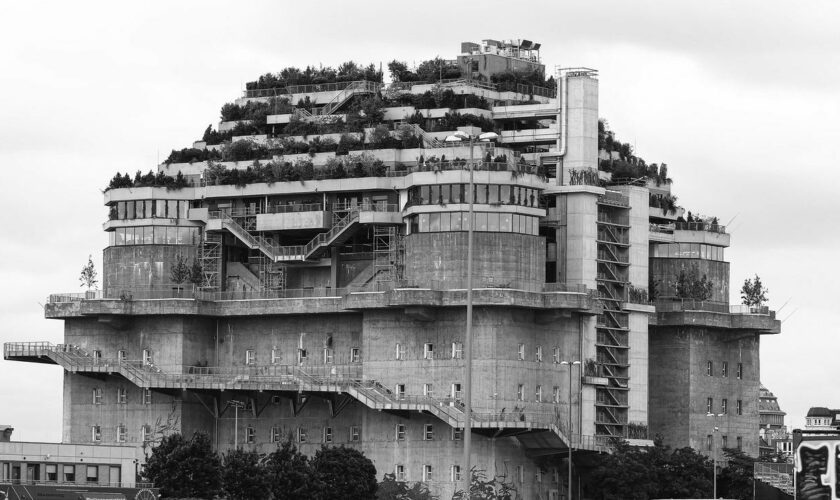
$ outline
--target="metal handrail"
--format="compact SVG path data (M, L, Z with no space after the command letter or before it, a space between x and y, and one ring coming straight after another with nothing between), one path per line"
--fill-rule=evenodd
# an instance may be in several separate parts
M679 221L675 223L675 230L702 231L711 232L721 234L726 234L726 226L707 222L683 222Z

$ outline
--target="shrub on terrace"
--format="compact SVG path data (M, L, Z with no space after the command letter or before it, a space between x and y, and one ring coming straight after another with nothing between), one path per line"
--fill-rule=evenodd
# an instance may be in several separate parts
M261 76L255 81L246 83L246 89L250 90L259 89L267 89L285 87L291 85L308 85L360 80L382 82L382 72L378 71L373 63L366 66L362 66L352 61L348 61L341 64L337 69L330 67L317 67L307 66L304 70L294 67L286 67L278 73L267 73Z
M106 190L121 188L144 187L165 187L169 190L178 190L188 186L186 179L180 171L175 177L166 175L162 172L155 174L150 170L147 174L143 174L138 169L133 180L128 173L122 175L117 173L106 188Z
M215 159L221 159L222 157L221 153L215 150L189 148L185 148L180 150L173 150L164 162L168 164L175 163L190 163L198 161L205 161Z

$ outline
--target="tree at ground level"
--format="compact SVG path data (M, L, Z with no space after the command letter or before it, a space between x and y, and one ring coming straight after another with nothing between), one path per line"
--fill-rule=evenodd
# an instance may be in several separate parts
M221 485L220 477L221 465L218 455L213 451L209 437L203 433L195 433L190 439L186 439L180 434L165 436L147 459L143 476L145 480L153 483L159 488L163 497L186 498L214 498L219 492Z
M359 451L342 446L337 447L321 447L310 462L313 474L313 479L317 482L318 494L312 496L322 500L342 500L346 499L369 500L374 500L377 488L376 469L372 462Z

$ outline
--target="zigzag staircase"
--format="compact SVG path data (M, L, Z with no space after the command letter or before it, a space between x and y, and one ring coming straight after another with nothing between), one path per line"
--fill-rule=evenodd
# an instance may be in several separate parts
M313 374L296 365L281 365L234 367L180 367L181 373L167 373L151 363L94 357L74 346L44 342L8 343L3 346L5 360L30 361L58 364L71 373L96 373L119 374L140 388L180 390L247 390L327 393L347 394L371 409L383 411L409 411L426 412L455 428L463 428L465 423L464 404L459 400L450 398L440 399L427 396L396 395L376 381L362 379L362 365L356 365L339 367L330 365L311 367L312 371L322 372ZM515 428L522 431L543 430L553 432L564 445L601 452L608 451L608 442L591 436L577 436L573 443L557 424L556 418L539 415L524 415L473 412L470 427L490 429Z

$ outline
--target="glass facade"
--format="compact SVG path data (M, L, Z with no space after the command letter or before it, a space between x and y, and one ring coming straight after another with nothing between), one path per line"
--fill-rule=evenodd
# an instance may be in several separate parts
M179 218L186 219L190 205L190 201L186 200L134 200L130 201L121 201L110 206L109 220L115 220L138 219L147 218L166 218L175 219Z
M539 193L537 189L508 185L484 184L474 184L475 198L475 204L494 204L515 205L531 207L537 207L539 202ZM433 185L414 186L408 190L408 206L417 205L427 205L457 203L469 203L467 194L468 184L437 184Z
M109 234L109 246L152 245L150 244L163 245L198 245L200 241L200 228L194 227L160 226L141 226L137 227L117 228Z
M653 250L652 257L663 258L688 258L718 261L724 261L724 248L710 245L694 243L672 243L668 244L658 244L653 246Z
M474 230L484 232L508 232L533 235L539 235L539 217L507 213L489 212L474 212ZM410 233L425 232L452 232L468 230L469 212L437 212L439 213L416 214L410 218Z

